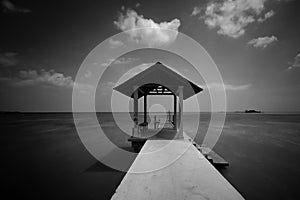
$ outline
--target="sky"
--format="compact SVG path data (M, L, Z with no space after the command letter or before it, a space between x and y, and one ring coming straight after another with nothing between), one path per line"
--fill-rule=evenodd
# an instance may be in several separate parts
M300 25L300 1L294 0L195 0L177 1L173 0L155 1L136 1L132 0L124 1L118 0L105 1L95 0L61 1L0 0L0 19L1 23L0 52L0 111L27 111L32 112L47 111L58 112L72 111L72 87L78 87L84 90L89 90L89 85L81 86L75 82L76 74L87 55L101 42L118 33L136 28L156 28L155 32L148 33L141 31L127 33L129 39L154 47L161 45L171 45L178 39L178 35L165 33L164 29L171 29L176 32L184 33L202 45L214 61L222 75L227 96L227 111L242 111L246 109L256 109L268 112L293 112L300 111ZM112 70L110 78L119 76L131 67L138 66L143 70L158 58L172 66L171 56L167 53L161 54L153 52L149 53L141 51L129 54L115 61L111 66ZM109 97L116 82L108 80L104 85L99 84L97 90L100 96L96 96L98 111L106 111L110 103ZM204 92L199 98L203 99L202 111L210 111L208 94ZM121 48L124 42L110 39L109 44L115 48ZM185 103L186 111L194 111L193 100ZM201 86L217 90L220 86L216 84L206 85L200 81ZM108 62L97 63L96 67L101 68L107 67ZM184 75L198 82L191 72ZM174 66L175 69L184 74L184 68ZM87 78L92 74L86 74Z

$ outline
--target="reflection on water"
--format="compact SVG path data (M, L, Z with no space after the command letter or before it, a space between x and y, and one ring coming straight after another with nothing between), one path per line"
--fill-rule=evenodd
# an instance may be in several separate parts
M2 178L5 183L3 190L18 197L24 197L58 199L70 198L77 199L109 199L122 179L125 173L115 171L99 163L86 151L77 135L71 114L52 114L1 114L1 156L2 160L1 171L5 173ZM222 169L221 172L229 182L235 186L246 199L300 199L298 190L300 177L300 115L276 114L242 114L232 113L227 115L225 125L221 137L213 149L231 164L227 169ZM108 138L119 147L130 151L130 144L127 140L128 134L118 127L114 121L111 113L98 113L98 119ZM199 127L197 128L198 121L194 114L184 114L184 131L195 137L196 142L201 144L208 128L210 117L210 113L201 113ZM82 128L92 128L98 125L90 122L90 114L83 113L79 123ZM130 130L133 124L121 113L117 113L118 123Z

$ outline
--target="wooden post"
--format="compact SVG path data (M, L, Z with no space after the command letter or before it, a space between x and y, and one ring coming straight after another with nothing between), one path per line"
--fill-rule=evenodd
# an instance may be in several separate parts
M133 137L134 136L136 132L138 136L138 87L136 86L133 87L134 93L134 112L133 116L134 120Z
M180 124L178 137L181 138L183 138L183 86L179 86L179 97L180 113Z
M145 93L144 98L144 123L147 123L147 96Z
M134 114L136 125L138 124L138 88L136 85L134 88Z
M174 122L174 129L177 130L177 97L175 93L174 95L174 114L173 118Z

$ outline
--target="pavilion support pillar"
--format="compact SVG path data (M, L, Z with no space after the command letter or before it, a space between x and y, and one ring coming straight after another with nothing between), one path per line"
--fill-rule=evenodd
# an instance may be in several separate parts
M136 86L134 86L134 119L136 126L138 123L138 87Z
M174 129L177 130L177 97L175 93L174 96L174 116L173 117Z
M147 123L147 96L145 93L144 98L144 123Z
M183 138L183 86L179 86L178 91L179 89L178 93L179 91L179 98L180 114L180 123L179 127L178 138Z

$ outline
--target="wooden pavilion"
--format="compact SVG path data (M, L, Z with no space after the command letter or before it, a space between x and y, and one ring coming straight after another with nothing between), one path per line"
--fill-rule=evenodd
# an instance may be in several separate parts
M214 167L211 161L205 152L198 148L196 144L188 135L183 132L183 100L187 99L192 96L202 91L202 89L178 73L159 62L155 64L121 84L114 89L129 97L134 99L134 129L133 134L137 131L139 126L148 127L147 116L147 96L152 95L174 95L174 114L171 128L165 128L165 126L151 137L146 138L142 138L135 134L129 139L133 146L138 143L140 151L136 158L112 197L111 200L127 200L138 199L142 200L153 199L161 200L168 199L176 200L191 199L234 200L232 199L241 200L244 198L239 193ZM144 96L144 122L138 125L138 100ZM177 119L177 99L179 99L179 119ZM176 136L174 137L163 137L167 134ZM152 132L147 129L146 133Z
M147 115L147 96L152 95L172 95L174 100L173 107L174 105L174 112L173 119L171 122L174 130L178 131L178 137L182 139L183 131L183 101L198 93L204 90L189 80L165 65L160 62L155 63L155 64L143 71L121 84L115 87L114 89L127 96L134 99L134 115L135 127L133 132L133 136L137 136L138 131L140 126L144 127L148 127ZM144 99L144 119L143 123L138 124L138 100L143 97ZM179 115L177 115L177 104L179 98Z

